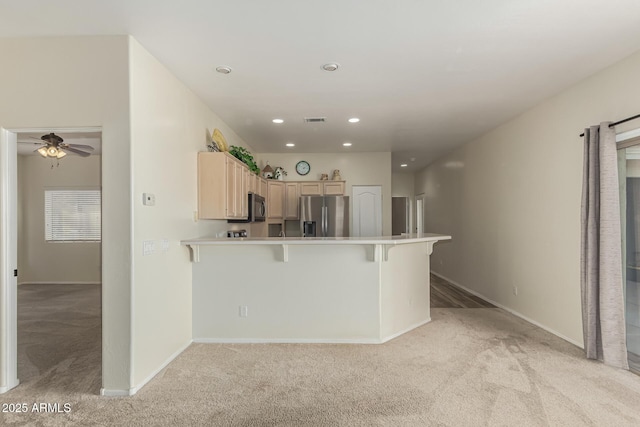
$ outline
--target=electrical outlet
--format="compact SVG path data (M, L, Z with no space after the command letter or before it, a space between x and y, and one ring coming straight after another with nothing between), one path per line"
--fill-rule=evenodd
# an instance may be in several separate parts
M198 211L193 211L193 221L196 222L198 221Z
M248 317L248 306L239 306L239 316L242 317Z
M517 286L513 286L513 295L517 296L518 294L518 290Z
M143 193L143 204L147 206L154 206L155 204L155 195L151 193Z

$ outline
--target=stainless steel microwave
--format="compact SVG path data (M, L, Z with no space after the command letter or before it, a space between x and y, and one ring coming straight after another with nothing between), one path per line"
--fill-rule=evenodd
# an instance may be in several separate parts
M248 214L250 222L264 222L266 219L266 203L265 198L257 194L253 193L248 193L248 208L249 206Z
M266 203L265 198L257 194L249 192L248 195L248 217L245 219L236 219L226 221L229 223L239 223L260 222L264 222L266 219Z

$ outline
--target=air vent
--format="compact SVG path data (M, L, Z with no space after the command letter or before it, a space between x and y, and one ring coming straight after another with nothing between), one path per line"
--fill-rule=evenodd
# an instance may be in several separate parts
M314 123L325 122L327 118L323 117L307 117L303 120L307 123Z

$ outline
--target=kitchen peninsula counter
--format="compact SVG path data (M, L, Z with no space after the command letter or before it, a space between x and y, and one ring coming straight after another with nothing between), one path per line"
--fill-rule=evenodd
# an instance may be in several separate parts
M435 243L452 237L436 234L402 236L326 238L197 238L181 241L183 245L188 246L193 264L193 337L195 342L309 342L382 343L430 321L430 273L429 258Z

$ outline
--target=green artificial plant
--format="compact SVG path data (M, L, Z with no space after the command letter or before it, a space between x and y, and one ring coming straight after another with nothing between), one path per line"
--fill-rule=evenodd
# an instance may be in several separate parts
M257 165L251 153L243 147L235 146L233 145L229 147L229 153L247 165L250 170L254 173L258 175L260 174L260 169Z

